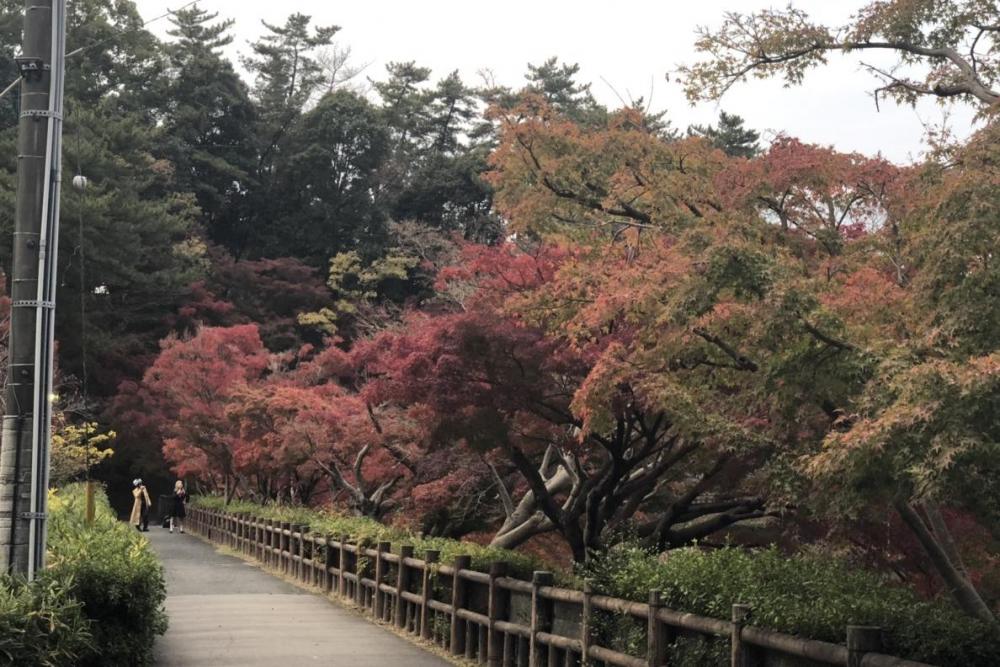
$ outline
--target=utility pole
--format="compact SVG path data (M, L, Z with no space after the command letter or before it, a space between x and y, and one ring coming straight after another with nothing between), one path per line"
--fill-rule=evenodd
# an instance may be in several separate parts
M11 307L7 381L0 447L0 569L31 578L44 566L50 430L51 424L52 358L58 236L65 40L65 0L26 0L22 53L16 60L21 74L20 114L18 137L18 172L11 280Z

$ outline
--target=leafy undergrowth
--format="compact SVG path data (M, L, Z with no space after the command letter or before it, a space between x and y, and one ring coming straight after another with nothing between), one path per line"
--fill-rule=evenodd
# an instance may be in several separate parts
M382 541L391 543L393 552L398 553L401 546L412 545L418 558L422 558L426 550L436 550L440 552L439 563L450 564L456 556L467 555L471 557L473 570L488 571L491 562L506 562L510 576L529 579L536 570L554 570L553 565L528 554L453 539L421 537L404 529L388 526L372 519L341 514L328 511L277 505L262 505L234 500L227 506L221 497L197 497L192 500L193 506L236 513L247 513L257 517L309 526L311 533L339 538L346 536L351 543L362 543L370 546ZM570 572L560 571L556 573L557 580L567 586L577 581Z
M151 664L154 638L166 630L166 616L162 607L166 595L163 569L145 538L131 527L117 520L103 492L97 492L95 523L89 527L85 525L85 493L83 485L72 485L50 494L50 507L48 567L33 583L27 584L9 577L0 580L0 664L86 667L95 666L121 667Z
M991 667L1000 664L1000 637L987 625L970 618L946 601L923 601L911 590L892 583L875 573L853 569L836 559L813 556L786 556L774 548L756 551L734 548L709 551L693 548L674 550L663 558L637 547L622 546L591 562L581 573L599 590L618 597L643 600L651 589L659 589L667 607L717 618L729 618L734 603L751 605L753 625L829 642L844 643L847 625L867 625L883 627L886 653L934 664Z
M624 599L646 601L650 590L660 590L667 608L728 620L734 603L748 604L753 608L752 625L824 641L844 643L847 625L875 625L885 629L885 653L941 665L967 665L971 667L993 667L1000 663L1000 640L989 626L969 618L946 601L923 601L914 591L892 583L876 573L854 569L835 559L816 556L787 556L775 548L752 551L733 547L709 551L696 548L677 549L662 558L637 546L618 546L573 573L525 554L450 539L424 538L373 520L311 509L238 502L226 505L220 497L201 497L192 501L196 506L306 525L314 533L348 537L349 541L370 544L388 540L396 553L403 544L413 544L419 557L425 549L440 549L443 564L464 553L471 556L474 569L486 571L492 561L506 561L511 575L529 580L532 570L554 570L559 585L576 588L586 579L596 591ZM645 649L645 630L628 619L608 616L596 627L605 645L640 656ZM713 665L727 650L723 641L701 641L688 636L673 646L674 662L684 665Z

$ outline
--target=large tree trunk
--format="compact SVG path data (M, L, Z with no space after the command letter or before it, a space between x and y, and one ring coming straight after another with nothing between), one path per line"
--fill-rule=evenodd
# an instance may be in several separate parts
M497 470L491 466L492 471L503 501L506 517L502 526L498 529L490 543L490 546L508 549L514 549L533 537L553 530L557 527L541 510L535 494L531 490L527 490L515 506ZM557 470L545 480L545 487L548 493L555 495L569 491L572 484L572 476L560 465ZM546 464L542 462L542 471L544 475Z
M906 501L896 501L895 506L902 519L913 532L928 555L933 565L948 587L956 603L967 614L1000 629L1000 624L967 576L963 572L949 557L946 549L930 529L915 508Z

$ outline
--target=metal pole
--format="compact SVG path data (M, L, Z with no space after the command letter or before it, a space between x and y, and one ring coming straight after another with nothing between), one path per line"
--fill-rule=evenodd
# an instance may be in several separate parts
M46 521L49 478L53 388L55 307L57 284L58 235L59 229L62 150L63 101L64 88L66 0L52 0L51 45L51 79L50 83L48 148L46 165L47 183L45 216L41 222L40 250L38 264L38 287L36 303L34 422L32 448L32 498L29 551L29 579L45 566L47 527Z
M11 282L11 308L8 371L2 434L0 438L0 569L31 577L44 564L46 499L47 493L52 347L59 198L65 14L65 0L26 0L22 55L17 60L22 79L18 145L18 174Z

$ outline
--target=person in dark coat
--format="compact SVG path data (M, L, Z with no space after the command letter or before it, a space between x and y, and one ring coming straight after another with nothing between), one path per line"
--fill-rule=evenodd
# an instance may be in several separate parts
M186 516L185 505L187 501L187 495L182 480L177 480L175 484L173 496L173 504L170 521L170 532L173 533L175 525L179 528L179 533L184 533L183 524L183 520Z

